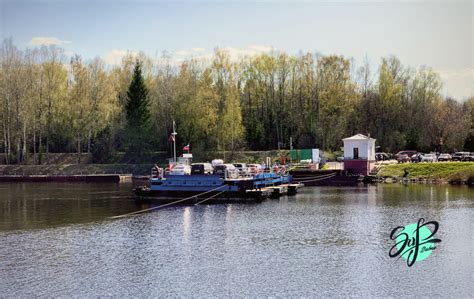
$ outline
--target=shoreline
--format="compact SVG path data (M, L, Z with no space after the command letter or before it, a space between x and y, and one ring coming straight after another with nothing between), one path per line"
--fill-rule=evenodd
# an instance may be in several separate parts
M59 164L57 165L0 165L0 182L95 182L117 182L132 181L132 179L144 178L150 175L150 170L154 164ZM371 183L398 183L405 184L409 183L426 184L440 184L463 185L474 186L474 162L438 162L436 163L408 163L383 165L376 175L366 176L366 182Z
M434 163L401 163L397 164L383 165L375 177L379 181L385 183L404 183L440 184L463 185L474 186L474 162L438 162Z

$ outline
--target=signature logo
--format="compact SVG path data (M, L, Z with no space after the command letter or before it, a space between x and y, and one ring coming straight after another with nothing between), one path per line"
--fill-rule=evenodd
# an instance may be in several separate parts
M425 222L425 218L420 218L417 223L412 223L405 226L399 226L393 229L389 237L396 242L390 250L388 255L393 258L398 257L404 258L407 262L408 267L411 267L414 263L426 259L436 248L437 243L441 242L441 240L434 237L439 228L439 222L433 221Z

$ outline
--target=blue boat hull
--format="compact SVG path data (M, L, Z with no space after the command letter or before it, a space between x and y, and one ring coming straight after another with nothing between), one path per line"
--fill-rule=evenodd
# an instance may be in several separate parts
M175 202L178 199L190 198L180 203L185 204L194 204L205 200L206 204L217 203L250 202L258 202L270 197L270 192L266 190L240 191L211 191L205 194L201 194L204 192L190 191L171 191L151 190L145 187L139 187L134 190L138 201L145 202L151 202L163 204Z
M281 176L271 173L267 173L250 178L224 179L217 175L169 175L164 178L154 178L150 179L149 187L139 187L134 190L139 201L152 201L162 203L170 203L176 201L177 198L184 199L183 203L196 203L205 200L206 203L211 203L259 201L271 196L271 191L264 187L283 184L287 184L291 181L291 177L287 176Z

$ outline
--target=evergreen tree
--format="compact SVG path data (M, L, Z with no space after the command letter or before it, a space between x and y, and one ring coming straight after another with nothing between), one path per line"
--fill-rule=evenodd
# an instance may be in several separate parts
M145 85L140 62L138 60L135 65L132 79L127 93L126 114L127 119L126 134L126 139L125 144L129 153L140 153L148 148L149 144L151 129L151 118L148 95L148 91Z

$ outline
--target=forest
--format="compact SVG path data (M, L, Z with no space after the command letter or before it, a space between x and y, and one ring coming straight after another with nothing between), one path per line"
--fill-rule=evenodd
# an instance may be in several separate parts
M189 58L177 64L167 53L158 58L152 58L142 54L125 56L119 66L106 65L100 58L85 60L79 55L67 56L62 48L53 46L19 49L11 39L4 39L0 51L0 148L6 164L23 163L40 164L44 156L54 152L92 153L96 161L105 162L117 152L140 153L147 151L170 151L170 135L175 121L178 133L177 148L190 144L192 151L215 151L289 149L291 137L293 148L319 148L331 151L338 150L342 145L342 138L360 133L376 138L381 151L392 152L402 149L448 152L461 150L474 151L474 98L464 99L445 98L441 93L442 83L438 74L428 67L416 69L406 66L395 56L382 58L375 73L367 60L359 65L347 57L314 53L287 54L279 51L234 59L224 50L216 48L211 59L206 60ZM131 105L130 88L138 63L145 88L139 91L145 97L142 120L149 123L141 129L129 134L133 118L126 115Z

